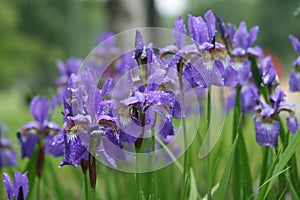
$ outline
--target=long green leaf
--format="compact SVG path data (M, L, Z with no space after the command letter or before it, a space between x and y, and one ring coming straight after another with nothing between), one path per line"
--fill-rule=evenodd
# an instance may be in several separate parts
M159 137L155 136L155 140L160 144L171 158L172 160L175 164L181 173L183 173L183 168L176 157L174 155L170 149L169 149L167 145L166 146L162 140L161 142L161 139Z
M257 199L265 199L270 192L275 182L274 176L275 177L279 176L284 168L287 164L290 159L295 152L300 142L300 134L298 133L293 136L291 141L286 148L283 153L279 155L278 160L278 162L273 162L277 164L276 165L271 167L267 177L266 179L268 180L261 186L262 189L259 194Z
M237 146L238 135L237 135L230 152L231 152L229 158L227 162L222 176L220 181L219 186L215 194L215 199L222 199L227 196L227 193L229 188L230 180L232 169L233 162L235 157L236 146Z
M32 195L34 194L33 190L34 188L36 176L36 165L38 154L39 153L38 148L35 148L34 152L32 156L29 160L24 170L26 172L28 172L28 180L29 192L27 196L28 199L34 199Z
M292 156L296 150L300 142L300 135L299 133L294 136L289 144L286 149L279 158L279 162L278 163L275 167L273 174L273 175L276 174L281 171L285 167ZM273 185L275 181L276 180L271 180L268 186L267 193L271 190L271 188ZM266 198L266 193L265 196Z
M288 183L289 189L289 191L293 200L298 200L300 199L298 195L298 193L293 184L290 178L286 173L285 176L285 177Z
M268 188L267 187L271 181L275 181L277 177L284 173L288 171L289 168L287 168L275 174L266 180L258 189L263 189L261 190L260 191L260 192L257 198L257 200L262 200L266 199L266 197L268 194L266 189L264 188ZM273 171L272 169L271 171Z
M196 182L195 176L193 172L193 170L194 169L190 168L190 174L189 172L190 180L190 198L188 199L195 200L201 199L200 195L199 195Z

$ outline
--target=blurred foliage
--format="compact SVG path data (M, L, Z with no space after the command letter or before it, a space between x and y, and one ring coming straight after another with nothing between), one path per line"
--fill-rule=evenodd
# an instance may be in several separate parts
M65 59L69 56L85 57L96 41L99 34L104 30L105 22L101 3L97 2L91 3L82 1L40 0L27 1L21 0L14 0L12 1L0 1L0 64L1 68L0 79L0 89L8 88L12 86L20 88L37 92L50 85L53 85L53 80L57 74L55 62L59 59Z
M49 86L53 86L53 81L57 74L55 63L59 59L65 59L70 56L75 56L84 58L93 47L99 36L102 32L107 30L118 18L117 13L112 14L107 4L109 0L18 0L0 1L0 64L1 68L0 79L0 89L9 88L12 86L25 90L30 90L36 92L40 92ZM288 37L291 33L300 38L299 20L299 12L300 0L294 0L285 1L277 0L266 0L262 1L256 0L221 0L201 1L187 0L186 13L181 13L186 21L188 12L194 15L201 15L209 9L213 9L216 15L222 16L224 21L231 22L238 26L241 20L247 21L248 27L259 25L260 29L257 44L273 52L281 60L285 67L284 73L288 73L292 62L296 56ZM147 21L153 26L159 26L171 28L176 16L162 17L150 6L148 15L145 12L145 16L151 19Z

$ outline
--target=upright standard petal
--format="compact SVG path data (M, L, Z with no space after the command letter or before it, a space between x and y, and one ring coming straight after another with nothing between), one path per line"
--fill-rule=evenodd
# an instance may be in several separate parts
M40 135L29 133L25 135L21 134L23 133L18 132L17 136L18 136L19 141L21 145L22 155L22 159L26 157L31 158L32 154L33 154L34 148L36 144L39 140L40 139Z
M12 200L14 196L16 200L26 200L29 190L28 185L28 180L27 173L22 174L21 172L16 172L14 175L14 184L12 184L9 176L5 173L3 173L3 180L6 191L8 196L8 200Z
M289 86L291 92L300 92L300 72L296 71L298 72L294 71L291 71L290 75Z
M32 99L32 100L30 104L30 109L31 113L35 119L35 120L41 124L47 119L49 106L49 102L47 98L45 97L40 100L38 95Z
M173 28L173 37L176 45L178 49L179 50L183 48L186 40L186 28L184 22L180 14L177 19L174 23Z
M236 46L241 48L246 49L248 48L248 34L247 29L246 22L242 21L244 22L241 22L234 36L233 41Z
M25 200L29 191L28 186L28 180L27 173L23 174L20 172L16 172L14 176L14 184L13 188L14 194L16 197L16 199L23 199Z
M216 20L214 14L212 10L210 10L205 13L204 17L207 23L208 40L208 42L212 43L214 39L216 31L216 27L215 26Z
M290 35L289 38L291 41L294 48L298 55L300 55L300 43L298 39L293 35Z
M10 177L7 175L9 174L3 173L3 180L6 191L8 198L8 200L12 200L13 196L13 186L11 182Z
M249 47L256 41L259 29L259 28L260 27L256 26L252 28L251 29L249 33L248 40L248 47Z
M64 153L62 163L61 161L60 166L67 165L71 165L75 167L78 167L80 164L82 160L88 160L88 153L87 149L83 146L82 142L79 136L76 136L70 139L68 138L67 133L64 133L64 137L65 145Z
M134 57L136 59L143 54L143 51L145 47L145 42L143 37L140 31L138 30L136 30L135 42L135 46ZM145 54L144 56L146 56Z

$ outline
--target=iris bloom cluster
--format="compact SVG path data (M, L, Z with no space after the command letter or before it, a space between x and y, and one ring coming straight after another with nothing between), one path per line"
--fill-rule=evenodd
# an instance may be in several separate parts
M263 146L273 146L277 145L278 136L282 128L279 119L280 112L288 112L286 120L288 131L296 133L299 127L295 112L295 106L285 103L285 93L280 89L278 77L270 56L265 58L261 47L253 45L257 39L259 28L254 26L248 33L246 22L241 22L236 30L232 23L224 23L221 18L216 19L213 12L210 10L205 13L204 17L188 15L187 29L182 16L178 16L173 25L173 32L174 44L161 48L157 54L152 43L147 44L139 30L136 31L135 44L134 50L126 53L114 60L122 51L116 47L116 42L112 33L105 33L101 39L103 45L93 51L95 60L87 60L85 69L79 70L83 60L76 58L70 58L64 63L58 60L57 65L61 75L56 81L58 96L50 101L45 97L34 96L30 104L30 111L34 120L24 125L17 135L21 146L22 156L31 158L36 147L42 154L46 153L63 157L60 166L69 165L76 167L80 165L86 170L88 164L91 174L95 169L95 157L101 156L109 165L116 168L119 160L127 160L125 152L139 152L150 131L155 130L162 141L167 144L177 135L172 120L184 117L189 114L188 110L183 109L183 99L181 95L191 90L201 95L205 89L215 86L231 88L232 94L227 100L226 110L239 105L243 113L254 113L254 123L257 143ZM14 196L26 198L28 191L26 174L16 173L14 186L10 181L8 176L4 173L4 180L9 200ZM300 44L298 39L291 34L290 39L299 57L293 62L294 67L290 77L290 88L291 92L300 91ZM10 164L15 165L13 159L15 155L11 150L10 143L2 138L0 132L0 148L1 158L0 167ZM57 103L63 104L63 126L59 127L55 122L51 121L51 116ZM7 162L2 160L2 155L8 156ZM187 39L191 39L192 44L186 45ZM221 37L216 36L218 27ZM193 110L201 112L199 107ZM161 145L154 145L158 149Z

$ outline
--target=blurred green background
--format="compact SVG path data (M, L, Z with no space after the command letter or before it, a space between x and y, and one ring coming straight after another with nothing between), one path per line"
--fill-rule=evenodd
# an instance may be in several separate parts
M180 12L187 21L186 14L201 15L209 9L213 9L216 15L221 15L225 21L229 21L237 25L244 19L249 26L260 25L259 37L257 43L275 53L286 67L285 71L289 71L292 60L296 57L288 38L290 32L300 37L299 21L298 16L300 1L296 0L283 1L277 0L215 0L207 1L177 0L170 1L158 0L143 1L135 0L124 1L118 0L14 0L11 1L0 1L0 64L1 68L0 79L0 89L5 90L13 88L23 91L39 91L53 85L53 80L57 74L55 63L57 59L65 59L70 56L76 56L84 58L96 43L100 34L104 31L109 30L117 33L127 29L145 26L154 26L171 28L174 20Z

